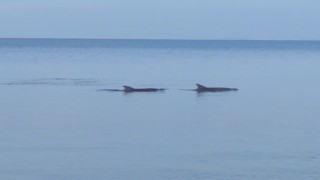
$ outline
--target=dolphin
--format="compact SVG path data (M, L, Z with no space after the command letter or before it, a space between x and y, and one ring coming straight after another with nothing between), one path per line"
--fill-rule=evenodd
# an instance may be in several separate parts
M206 92L221 92L231 91L235 91L239 90L235 88L217 87L207 87L200 84L196 84L197 88L196 89L192 89L191 91L195 91L199 93ZM186 88L185 90L187 90Z
M195 91L200 92L217 92L232 91L236 91L239 89L234 88L218 87L207 87L200 84L196 84L197 88L196 90L195 88Z
M124 88L124 90L122 91L127 92L150 92L163 91L167 89L162 88L133 88L129 86L123 86Z
M101 89L97 91L121 91L126 93L137 92L152 92L163 91L167 89L161 88L134 88L126 85L122 86L125 88L123 90L115 89Z

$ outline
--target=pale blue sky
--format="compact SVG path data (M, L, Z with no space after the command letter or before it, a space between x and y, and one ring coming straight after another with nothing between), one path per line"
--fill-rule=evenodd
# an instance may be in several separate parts
M320 0L156 0L158 1L150 0L1 0L0 5L0 37L59 38L110 38L151 39L273 39L277 40L282 39L287 39L292 40L299 39L320 39Z

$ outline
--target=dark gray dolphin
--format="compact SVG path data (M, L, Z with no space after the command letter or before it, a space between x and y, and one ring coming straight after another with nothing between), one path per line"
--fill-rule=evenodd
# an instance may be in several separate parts
M195 91L199 93L206 92L221 92L231 91L235 91L239 90L235 88L217 87L207 87L200 84L196 84L197 88L195 89L181 89L184 90Z
M124 85L123 87L125 88L123 90L115 89L101 89L97 91L122 91L126 93L137 92L152 92L163 91L167 89L161 88L135 88L128 86Z
M150 92L163 91L167 89L162 88L133 88L129 86L123 86L124 88L124 90L122 91L127 92Z
M236 91L239 89L234 88L218 87L207 87L200 84L196 84L197 88L196 90L195 88L195 91L200 92L219 92L232 91Z

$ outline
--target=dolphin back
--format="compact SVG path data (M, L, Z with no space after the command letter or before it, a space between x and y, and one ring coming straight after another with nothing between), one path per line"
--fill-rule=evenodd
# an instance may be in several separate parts
M124 86L124 91L133 91L135 89L129 86L124 85L123 88Z
M195 84L197 85L197 89L195 89L195 91L200 92L216 92L231 91L236 91L239 89L235 88L219 87L207 87L200 84Z
M200 84L196 84L198 90L201 89L206 89L208 88Z

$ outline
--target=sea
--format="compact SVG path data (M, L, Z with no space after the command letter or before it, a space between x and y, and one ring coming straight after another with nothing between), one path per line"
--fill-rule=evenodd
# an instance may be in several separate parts
M168 180L246 180L250 179L269 180L320 180L320 41L215 40L160 40L90 39L0 39L0 179L9 180ZM123 84L137 88L166 88L161 92L147 92L133 93L97 91L101 89L123 89ZM227 87L240 89L237 91L211 93L198 93L194 91L197 83L210 87Z

